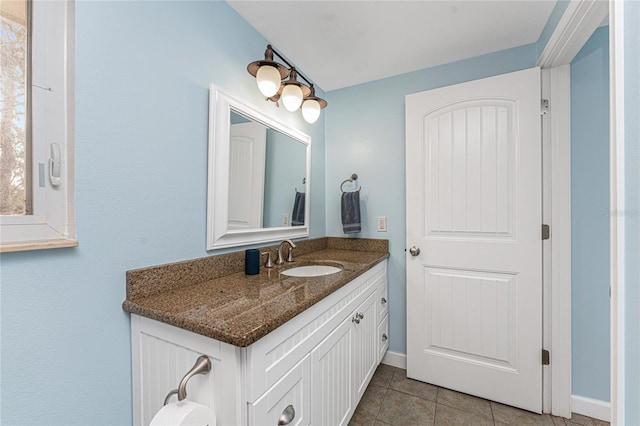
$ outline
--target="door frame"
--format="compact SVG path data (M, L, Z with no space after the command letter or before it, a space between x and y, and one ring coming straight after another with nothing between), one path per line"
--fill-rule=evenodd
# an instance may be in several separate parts
M571 216L571 150L570 63L594 32L607 19L610 4L605 0L579 0L570 2L545 47L536 65L542 68L542 97L550 100L552 114L543 115L543 221L551 226L552 238L546 241L543 248L543 344L550 352L550 365L543 369L543 411L567 418L571 417ZM600 418L605 416L615 420L615 392L611 392L611 413L598 413ZM614 370L615 359L612 355L612 373ZM612 231L612 248L615 235ZM615 332L611 332L613 344ZM612 177L615 171L612 163ZM610 22L610 32L614 23ZM612 304L612 319L614 309Z
M625 2L619 1L609 1L610 91L610 212L625 212L625 88L624 75L625 71L624 60L624 19ZM626 424L625 389L625 276L626 259L625 246L625 215L610 214L610 254L611 329L611 424Z

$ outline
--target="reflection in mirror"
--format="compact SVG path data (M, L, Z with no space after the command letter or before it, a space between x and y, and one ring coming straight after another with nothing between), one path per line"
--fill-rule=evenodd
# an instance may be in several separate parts
M283 125L241 100L212 85L210 95L207 219L207 249L214 249L309 236L309 212L310 137L296 129Z
M306 166L306 146L295 139L263 124L255 121L231 109L230 114L230 149L228 226L230 230L279 227L304 225Z

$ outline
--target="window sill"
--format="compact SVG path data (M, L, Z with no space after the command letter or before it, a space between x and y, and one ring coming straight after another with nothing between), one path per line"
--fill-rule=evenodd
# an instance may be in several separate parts
M37 250L61 248L75 247L79 246L79 242L76 240L61 239L57 240L34 241L15 243L8 243L0 246L0 253Z

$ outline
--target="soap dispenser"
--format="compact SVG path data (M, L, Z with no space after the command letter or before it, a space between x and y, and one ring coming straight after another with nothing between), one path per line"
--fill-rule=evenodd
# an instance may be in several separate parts
M258 249L246 249L245 252L245 275L254 275L259 274L260 270L260 253Z

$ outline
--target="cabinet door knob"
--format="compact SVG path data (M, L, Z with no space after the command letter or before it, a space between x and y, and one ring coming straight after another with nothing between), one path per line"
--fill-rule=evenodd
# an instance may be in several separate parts
M359 319L358 315L356 315L352 318L352 322L356 324L359 324L360 322L360 317Z
M386 333L383 333L382 336L382 341L387 341L388 337Z
M387 303L387 299L384 297L382 297L381 300L381 304L383 304L383 305Z
M364 318L364 314L362 313L358 313L356 316L360 319L363 319Z
M292 405L288 405L283 411L280 416L278 422L278 426L282 425L286 425L292 422L295 416L295 410L293 406Z

